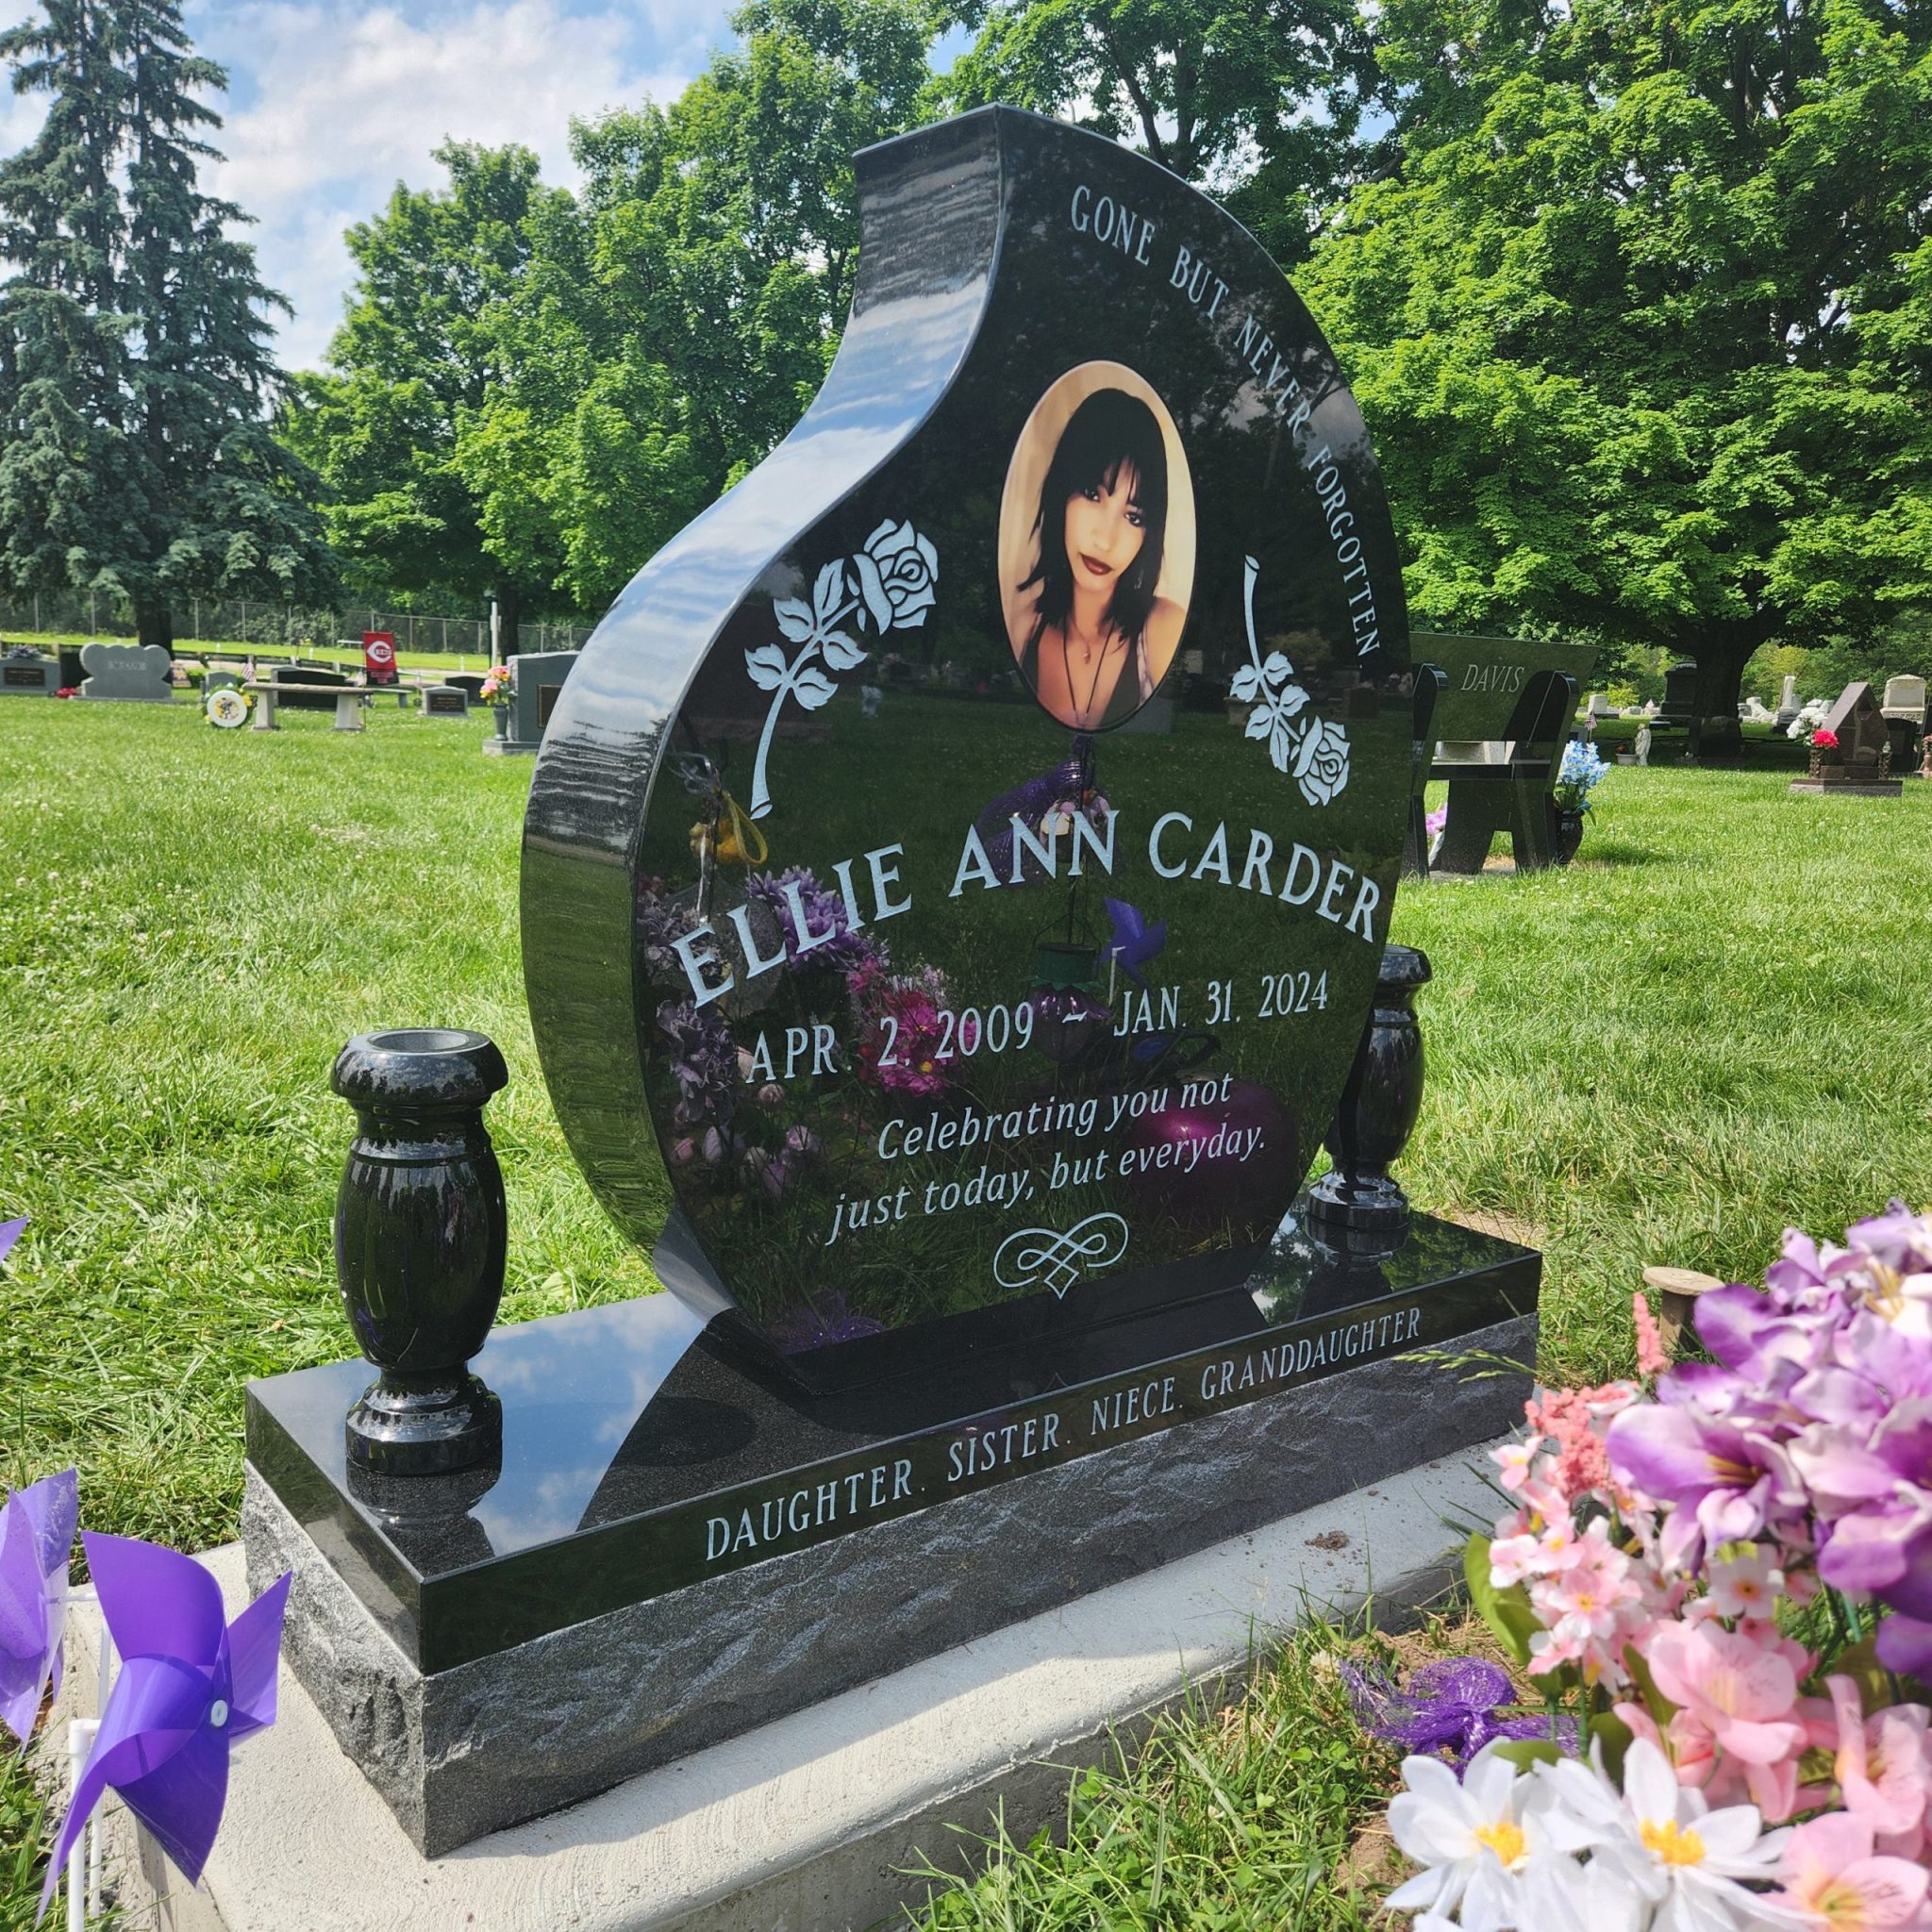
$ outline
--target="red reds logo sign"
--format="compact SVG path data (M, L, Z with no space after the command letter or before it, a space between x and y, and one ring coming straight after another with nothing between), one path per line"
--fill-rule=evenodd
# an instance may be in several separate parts
M362 634L367 675L371 683L385 684L395 681L396 670L393 635L386 631L366 631Z

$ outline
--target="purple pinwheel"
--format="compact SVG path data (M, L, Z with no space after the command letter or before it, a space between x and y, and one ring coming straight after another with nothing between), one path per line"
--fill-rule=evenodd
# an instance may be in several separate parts
M14 1244L26 1224L27 1217L19 1218L0 1224L0 1259L4 1257Z
M71 1468L9 1495L0 1512L0 1722L25 1744L30 1737L45 1690L58 1692L69 1559L77 1516L77 1473Z
M111 1786L192 1884L197 1882L214 1841L225 1807L231 1746L275 1720L277 1663L289 1578L286 1574L229 1624L218 1585L201 1564L150 1542L85 1533L83 1542L109 1635L123 1660L50 1861L41 1907L43 1913L71 1851L106 1789Z
M1140 910L1129 903L1108 895L1103 901L1111 924L1111 933L1103 956L1115 960L1135 983L1143 987L1145 983L1141 968L1162 952L1166 940L1165 921L1149 927Z
M1447 1749L1458 1774L1481 1747L1494 1740L1554 1741L1569 1756L1580 1749L1574 1717L1496 1718L1496 1710L1518 1701L1508 1675L1497 1666L1476 1658L1451 1658L1428 1665L1412 1674L1407 1690L1399 1690L1386 1673L1343 1662L1340 1670L1357 1720L1371 1734L1407 1752L1434 1756Z

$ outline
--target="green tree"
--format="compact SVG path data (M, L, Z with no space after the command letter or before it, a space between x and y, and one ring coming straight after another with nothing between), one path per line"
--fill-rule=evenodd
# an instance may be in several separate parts
M974 43L931 88L932 105L954 111L997 101L1071 119L1136 145L1174 172L1218 193L1286 266L1301 260L1356 157L1354 140L1363 102L1374 91L1375 66L1365 15L1351 0L951 0L942 17L976 30Z
M1390 0L1381 52L1395 114L1378 178L1358 188L1304 284L1371 420L1402 533L1412 608L1437 625L1520 625L1659 647L1697 661L1707 752L1734 746L1740 673L1760 644L1868 639L1932 591L1932 11L1912 0Z
M515 653L525 606L545 595L560 566L554 535L525 513L522 480L503 463L486 425L504 393L525 381L517 334L503 326L503 310L517 293L543 220L561 218L569 198L539 182L537 158L528 149L446 142L435 151L449 178L446 188L418 192L398 184L384 213L350 228L346 240L359 275L345 319L330 342L325 372L296 376L282 421L283 435L325 478L332 492L325 513L330 537L350 566L390 588L494 599L505 653Z
M264 417L281 380L270 356L265 310L287 306L256 276L253 251L227 232L248 219L238 207L199 193L195 164L215 155L199 134L221 124L195 93L226 86L223 69L193 55L174 0L49 0L42 15L0 37L16 90L54 95L41 135L0 166L0 248L16 269L0 292L0 578L16 591L78 588L128 598L142 642L171 646L173 608L196 593L324 598L334 589L334 564L308 500L316 480L270 437Z

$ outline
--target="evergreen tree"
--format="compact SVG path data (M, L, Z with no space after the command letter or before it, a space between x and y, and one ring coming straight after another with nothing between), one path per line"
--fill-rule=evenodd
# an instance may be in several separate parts
M193 55L175 0L44 0L44 15L0 36L0 55L13 61L15 91L51 92L50 115L37 140L0 166L0 251L17 267L0 297L0 579L16 591L80 589L128 598L142 642L172 645L172 609L192 595L223 594L326 600L335 588L334 564L308 500L316 479L272 439L265 414L280 387L264 310L288 305L258 279L252 248L229 237L242 210L197 190L196 162L216 157L200 133L221 124L194 91L225 86L223 69Z

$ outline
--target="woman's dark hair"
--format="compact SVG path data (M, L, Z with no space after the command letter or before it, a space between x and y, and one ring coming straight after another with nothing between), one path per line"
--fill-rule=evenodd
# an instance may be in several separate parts
M1062 432L1043 481L1033 528L1039 543L1036 568L1017 588L1041 587L1028 648L1050 627L1064 629L1072 608L1073 572L1064 539L1065 505L1074 494L1091 488L1111 490L1124 467L1135 476L1135 503L1144 518L1144 538L1137 556L1116 583L1107 616L1117 632L1130 642L1141 637L1153 608L1163 559L1168 494L1166 448L1159 424L1146 402L1124 391L1112 388L1096 391L1076 408Z

